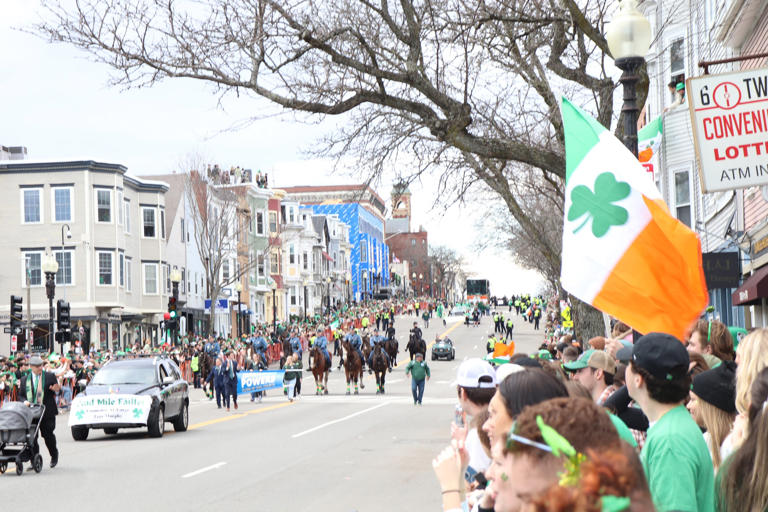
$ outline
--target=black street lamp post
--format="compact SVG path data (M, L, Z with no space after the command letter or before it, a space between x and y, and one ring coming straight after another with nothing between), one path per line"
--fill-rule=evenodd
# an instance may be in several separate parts
M273 335L276 335L276 317L277 313L276 296L277 283L273 280L271 286L272 290L273 318Z
M53 352L54 346L54 318L55 316L53 304L53 300L55 296L55 278L59 265L55 258L52 254L46 254L45 260L42 264L42 269L44 272L46 279L46 294L49 301L49 327L47 344L46 349Z
M236 317L238 338L239 340L242 334L241 323L241 313L242 309L241 304L241 300L242 284L238 281L235 288L237 293L237 310Z
M637 8L637 0L622 0L618 12L608 26L605 36L609 49L617 67L623 71L619 80L623 87L623 100L622 113L624 117L623 124L623 143L634 155L638 156L637 124L639 111L636 86L640 79L638 72L645 62L644 58L649 49L651 40L651 30L650 23Z

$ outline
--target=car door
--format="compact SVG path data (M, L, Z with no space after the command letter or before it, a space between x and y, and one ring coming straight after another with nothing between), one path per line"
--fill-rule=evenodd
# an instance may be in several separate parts
M170 389L170 394L173 405L174 414L181 412L181 408L183 404L183 399L186 386L185 382L181 378L181 373L177 365L172 361L166 361L165 363L169 370L169 374L173 377L174 381Z
M173 416L177 413L178 407L174 400L172 389L173 385L163 383L167 376L172 376L172 373L169 368L164 362L160 362L159 366L159 372L161 385L160 388L160 396L165 406L165 417L168 418Z

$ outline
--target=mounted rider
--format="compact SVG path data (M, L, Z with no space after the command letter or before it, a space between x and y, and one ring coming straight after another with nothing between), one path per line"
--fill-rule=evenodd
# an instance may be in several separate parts
M299 360L301 360L303 355L303 350L300 337L299 338L298 333L295 329L291 334L291 338L289 340L290 347L292 352L298 355Z
M422 339L422 330L418 327L418 323L417 322L413 322L413 327L410 331L411 335L415 337L418 340Z
M349 333L345 336L345 340L349 343L350 347L356 351L361 361L361 365L364 364L365 359L362 352L362 339L359 333L355 329L350 329Z
M321 329L318 329L316 333L317 335L314 344L314 346L320 349L324 355L326 362L326 367L330 372L331 366L331 358L327 348L328 341Z
M215 359L219 354L221 352L221 348L220 344L218 340L214 340L214 336L210 336L204 347L205 352L213 358Z
M382 348L381 352L385 357L387 362L387 366L389 366L389 357L387 353L384 349L383 345L386 340L386 338L380 335L378 329L374 329L373 334L370 339L371 347L372 349L368 357L368 361L367 362L369 370L369 374L372 373L372 361L374 353L374 350L377 344L382 344Z

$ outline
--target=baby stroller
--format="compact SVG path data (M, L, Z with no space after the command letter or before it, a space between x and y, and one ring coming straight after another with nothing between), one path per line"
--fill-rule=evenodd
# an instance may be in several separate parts
M40 421L45 409L44 405L37 405L27 406L20 402L10 402L0 409L0 474L5 472L9 463L16 463L16 474L20 475L24 472L23 463L31 460L34 471L38 473L42 470L43 462L37 441Z

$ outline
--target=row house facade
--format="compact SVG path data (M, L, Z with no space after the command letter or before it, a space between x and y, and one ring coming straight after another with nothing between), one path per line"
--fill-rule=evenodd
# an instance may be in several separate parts
M32 320L37 325L33 334L38 339L47 334L48 305L42 263L45 255L53 255L58 263L54 301L64 299L70 303L73 331L76 338L87 350L92 344L102 349L119 349L136 342L158 342L160 333L158 327L170 291L169 266L166 251L166 222L165 201L169 187L166 183L129 176L124 166L94 161L76 161L37 163L22 161L0 162L0 215L6 222L7 240L0 254L0 286L10 294L23 296L25 321L29 306ZM4 302L0 317L4 322L10 319L8 305ZM8 345L0 343L0 354L8 351Z

